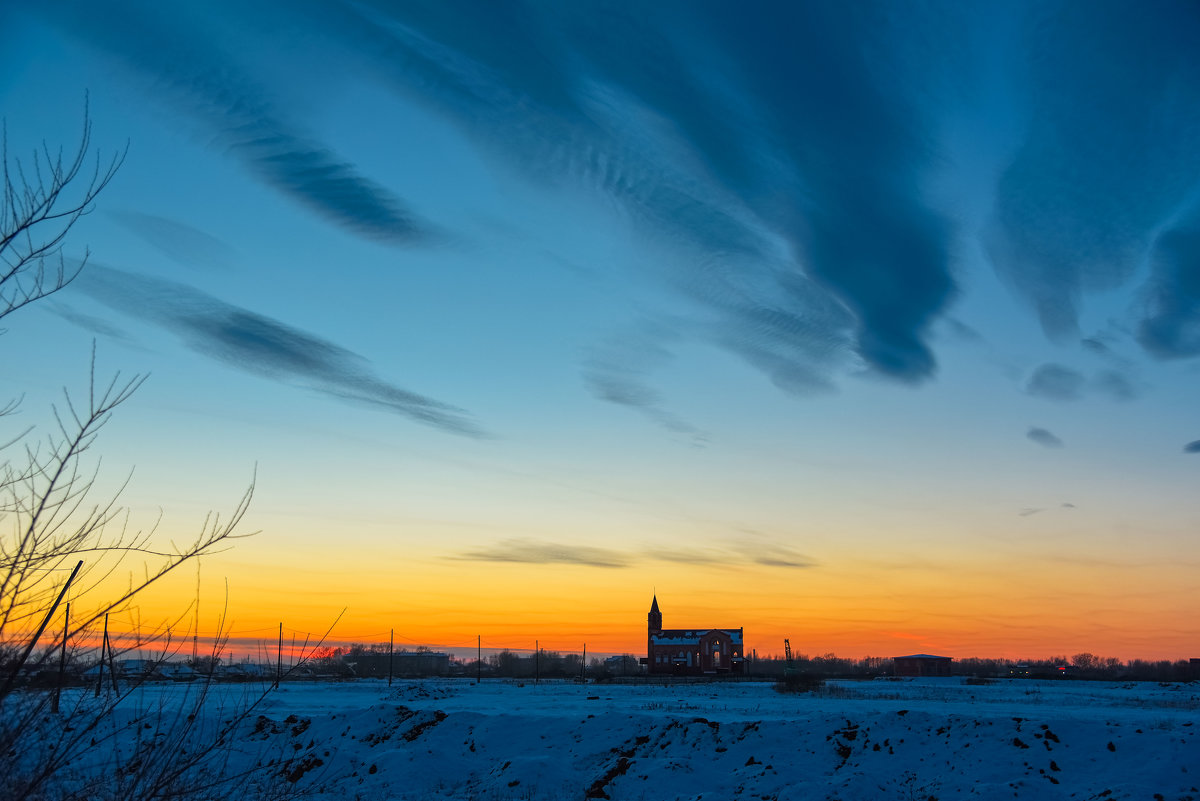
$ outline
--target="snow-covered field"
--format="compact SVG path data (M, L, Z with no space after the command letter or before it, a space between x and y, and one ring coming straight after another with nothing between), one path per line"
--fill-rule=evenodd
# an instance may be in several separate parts
M220 770L248 776L240 788L268 787L346 799L792 799L1162 799L1200 799L1200 685L1016 681L977 686L955 679L830 683L819 693L783 695L771 683L639 684L441 680L395 682L291 683L269 693L220 748ZM165 737L156 733L197 689L157 684L131 695L88 761L105 770L120 770L122 760L145 759ZM245 686L214 686L193 726L196 743L220 729L244 700ZM157 746L166 756L189 745Z

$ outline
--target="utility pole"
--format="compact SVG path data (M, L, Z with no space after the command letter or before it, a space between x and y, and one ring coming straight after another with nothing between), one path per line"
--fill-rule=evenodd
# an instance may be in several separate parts
M477 686L481 681L481 635L477 635Z
M105 616L102 647L102 662L103 660L103 654L107 651L111 685L115 694L118 690L115 672L115 666L111 644L108 632L108 619L109 615L106 612Z
M586 642L583 646L583 653L581 661L580 678L582 681L584 678L584 673L586 665Z
M277 673L275 683L274 682L275 689L278 689L280 680L282 675L282 622L279 622L279 628L277 650Z
M392 687L393 667L394 637L394 629L391 629L389 636L389 649L388 672L388 686Z
M0 698L4 698L12 687L25 663L34 649L39 638L49 623L67 591L83 564L81 559L75 567L60 591L54 603L48 612L23 653L11 670L0 692Z
M94 697L99 697L103 684L104 667L105 657L105 652L107 644L107 614L105 620L105 628L104 635L102 639L101 652L98 667L98 682L95 690Z
M200 572L200 559L197 559L197 570L196 589L195 610L193 630L192 655L192 666L195 666L198 658L198 633L199 623L201 579Z
M64 622L64 632L60 656L60 662L57 685L52 700L51 712L55 714L59 712L61 690L63 686L65 670L67 641L69 634L70 602L65 605Z
M540 681L540 642L535 639L535 685Z

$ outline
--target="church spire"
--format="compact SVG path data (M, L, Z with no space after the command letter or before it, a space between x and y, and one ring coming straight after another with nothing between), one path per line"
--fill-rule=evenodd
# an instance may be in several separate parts
M658 607L656 594L655 594L652 601L652 605L650 611L652 613L660 613L659 607Z

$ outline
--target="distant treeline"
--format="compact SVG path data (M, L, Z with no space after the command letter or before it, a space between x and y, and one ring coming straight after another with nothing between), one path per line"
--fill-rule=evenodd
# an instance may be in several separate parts
M984 679L1017 678L1153 681L1183 681L1200 680L1200 660L1118 660L1085 652L1069 656L1056 656L1046 659L1003 659L973 658L953 659L952 674ZM503 650L478 660L448 657L447 675L483 676L513 678L575 678L606 679L641 675L645 671L638 656L630 654L603 659L591 657L584 666L582 654L543 650L539 652ZM798 653L790 665L783 656L750 656L747 661L747 677L778 678L789 672L820 678L852 678L862 679L893 676L892 657L842 658L833 653L813 656ZM321 674L355 675L354 664L384 664L377 657L388 654L388 644L359 644L321 650L309 664ZM393 652L411 655L433 653L431 648L421 646ZM368 673L361 672L357 675L378 675L377 667ZM406 665L418 664L406 658Z
M1045 659L954 658L951 674L985 679L1004 678L1066 678L1102 680L1159 681L1188 681L1200 679L1200 660L1136 660L1125 661L1115 658L1107 658L1084 652L1070 656L1055 656ZM818 656L797 655L791 667L797 672L823 678L868 678L893 675L892 657L867 657L860 659L839 658L833 652ZM765 677L782 676L789 666L783 657L773 656L756 658L750 668L750 674Z
M440 666L430 673L437 675L452 675L518 678L601 678L606 676L637 675L642 671L638 658L632 655L605 660L592 657L584 668L582 654L543 650L539 652L521 652L502 650L478 660L448 657L444 671ZM320 649L309 664L317 673L348 676L378 675L387 668L389 645L356 643L345 647ZM424 645L414 648L396 649L393 653L399 658L391 661L396 676L405 674L411 666L425 663L412 658L439 653Z

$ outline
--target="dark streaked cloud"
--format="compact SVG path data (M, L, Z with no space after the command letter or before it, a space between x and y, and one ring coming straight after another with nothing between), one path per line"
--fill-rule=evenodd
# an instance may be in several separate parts
M186 266L197 268L230 268L235 260L235 250L222 240L179 221L153 215L129 211L112 213L114 218L173 260Z
M854 350L871 369L906 382L932 377L936 362L926 342L930 325L944 310L956 291L946 255L950 225L925 203L918 187L929 162L926 110L912 93L920 83L904 53L897 49L892 19L851 4L792 4L742 7L714 4L706 21L711 43L723 49L740 88L766 119L760 141L778 143L776 148L756 144L757 156L767 156L776 172L774 181L762 174L731 184L740 196L759 198L753 205L764 224L793 245L802 269L854 315ZM789 193L761 193L764 184ZM708 149L703 141L695 140L697 149Z
M1163 233L1156 241L1152 253L1152 276L1149 283L1146 314L1138 330L1138 340L1147 351L1160 358L1180 358L1200 356L1200 209L1193 212L1189 220Z
M1023 82L1028 102L1024 139L997 183L989 249L997 269L1011 280L1039 314L1044 329L1051 335L1065 336L1075 332L1080 304L1086 293L1120 287L1133 276L1153 235L1176 211L1200 180L1200 60L1195 59L1195 41L1200 25L1198 6L1185 0L1144 8L1134 4L1067 2L1018 6L1022 15L1021 46L1008 61L1010 71L1028 76Z
M630 563L629 558L617 551L595 547L571 545L519 538L505 540L493 545L466 551L450 558L458 560L547 564L573 564L593 567L612 568L627 567Z
M1077 371L1059 364L1049 363L1038 366L1033 372L1026 383L1026 391L1031 395L1059 401L1077 400L1081 398L1086 381L1085 377Z
M1059 448L1064 447L1064 442L1057 436L1051 432L1043 428L1037 427L1032 427L1027 430L1026 436L1029 440L1048 448Z
M918 4L897 15L890 0L750 6L669 1L635 11L597 0L565 4L480 4L471 0L395 3L384 0L268 0L250 5L218 0L215 14L131 0L100 7L82 0L48 0L43 14L145 78L147 93L201 122L214 144L277 189L311 206L331 222L370 237L410 242L432 233L397 196L303 128L282 75L297 56L337 66L338 78L367 82L452 123L483 153L535 182L601 196L672 256L645 270L695 302L705 322L689 332L736 353L788 391L804 393L833 388L838 371L865 369L906 383L935 376L934 334L957 295L962 222L936 188L962 179L961 193L992 202L985 247L993 265L1035 310L1050 334L1072 333L1085 295L1128 283L1155 235L1169 225L1200 181L1200 65L1192 53L1198 11L1188 0L1169 0L1149 11L1128 5L1018 0L991 14L976 4ZM1200 353L1194 321L1200 309L1185 227L1164 233L1143 345L1162 356ZM641 409L666 428L687 427L647 399L649 381L592 369L587 381L599 396ZM972 115L998 130L978 143L981 170L962 170L952 141ZM1114 398L1134 397L1133 385L1108 376L1093 388ZM1031 387L1044 398L1073 399L1084 391ZM242 45L262 42L263 58Z
M484 436L480 428L463 410L403 389L376 376L363 357L320 338L263 315L224 302L190 286L117 270L92 262L72 286L113 309L173 331L194 350L238 368L276 380L295 383L338 398L376 406L452 433L475 437Z
M142 0L127 0L101 7L84 0L51 0L39 8L51 22L63 26L78 38L103 51L144 79L144 89L152 98L184 111L210 131L213 145L243 163L265 183L294 198L336 224L366 237L408 243L426 236L431 232L392 192L367 177L319 141L304 133L239 64L235 56L204 35L207 25L198 18L187 18L180 6L165 7Z
M564 181L610 196L643 231L710 257L704 276L679 266L672 279L695 299L722 314L715 338L767 371L780 386L803 388L828 384L828 365L817 371L804 355L837 339L849 343L840 354L899 381L920 381L933 375L936 361L925 339L955 292L947 254L951 225L922 200L925 172L934 163L927 143L932 122L912 93L927 82L906 54L898 52L889 16L840 6L804 4L758 9L659 7L628 13L604 3L528 9L517 25L510 8L482 11L486 20L467 27L452 21L481 15L478 4L448 0L437 5L370 2L336 9L307 2L303 8L344 54L354 54L366 71L407 97L417 96L451 118L495 153L540 179ZM810 318L808 306L811 296L827 295L849 323ZM630 125L648 109L669 128L669 137ZM765 313L802 323L762 331ZM730 304L717 285L738 285L740 296ZM728 64L730 69L697 69L697 63ZM681 13L693 22L679 26Z
M1200 440L1196 440L1188 443L1183 446L1183 452L1191 454L1200 453Z

